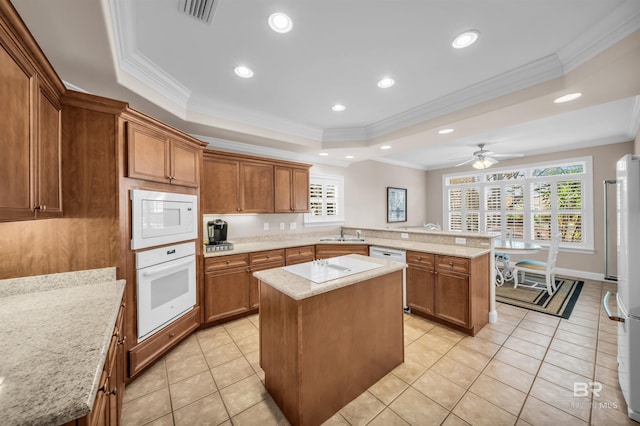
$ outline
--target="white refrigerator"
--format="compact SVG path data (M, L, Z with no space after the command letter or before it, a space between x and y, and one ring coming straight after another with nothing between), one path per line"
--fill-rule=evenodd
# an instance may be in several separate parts
M619 382L628 407L628 414L630 418L640 422L640 156L626 155L617 162L616 177L618 183L616 204L618 225L617 232L617 262L618 282L617 301L618 315L614 316L609 312L607 304L609 293L605 297L605 307L610 319L618 321L618 370Z

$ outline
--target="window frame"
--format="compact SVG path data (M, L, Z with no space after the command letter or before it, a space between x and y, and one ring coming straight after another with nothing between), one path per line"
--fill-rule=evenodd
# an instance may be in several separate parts
M450 230L450 214L462 216L461 223L462 232L472 232L465 229L465 214L474 212L465 210L465 190L472 188L479 190L480 206L478 222L480 232L494 232L487 230L487 216L500 214L502 230L506 229L507 212L516 212L523 215L523 225L522 237L514 236L514 239L538 244L545 247L551 242L545 239L535 239L534 230L534 214L551 212L551 233L559 231L558 216L571 213L582 216L580 229L582 241L578 243L562 241L560 245L563 251L594 252L594 219L595 213L593 209L593 156L579 157L493 168L469 172L443 174L442 179L443 220L446 230ZM578 180L581 184L581 209L560 209L557 194L558 182L570 182ZM550 210L538 210L534 208L533 191L534 184L550 182L552 196ZM522 210L508 210L505 205L506 186L522 185L523 199ZM580 164L583 168L581 173L560 174L545 176L533 176L533 170L542 168L567 167ZM487 190L499 187L500 199L500 210L489 210L487 204ZM450 190L461 189L461 211L450 210L449 199ZM518 179L489 180L486 176L498 173L517 173ZM466 183L449 184L452 179L466 180Z
M304 227L325 226L344 224L346 219L345 212L345 205L344 176L316 174L311 173L309 177L310 211L303 214L303 221ZM323 186L322 207L322 215L317 216L311 215L311 206L314 197L311 197L311 186L319 184ZM336 185L337 196L335 200L336 204L337 215L331 216L327 215L326 198L326 185Z

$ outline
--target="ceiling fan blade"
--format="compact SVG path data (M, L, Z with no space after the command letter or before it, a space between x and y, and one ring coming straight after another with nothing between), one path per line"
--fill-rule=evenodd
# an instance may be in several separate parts
M476 161L476 158L472 158L460 163L455 165L455 167L457 167L472 163L472 162Z
M513 158L524 157L524 154L520 153L516 154L495 154L491 155L492 157L505 158Z

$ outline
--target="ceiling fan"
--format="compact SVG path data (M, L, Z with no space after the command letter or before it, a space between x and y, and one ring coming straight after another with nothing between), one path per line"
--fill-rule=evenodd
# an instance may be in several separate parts
M472 166L477 169L485 169L499 162L496 158L510 158L521 157L525 154L497 154L491 151L483 148L486 144L482 143L477 145L479 149L472 154L472 158L466 160L461 163L454 165L457 167L472 163Z

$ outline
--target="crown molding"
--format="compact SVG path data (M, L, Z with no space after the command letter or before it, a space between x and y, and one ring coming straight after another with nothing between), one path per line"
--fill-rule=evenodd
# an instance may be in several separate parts
M396 160L380 157L378 158L373 158L370 160L383 163L409 168L426 171L431 169L422 165Z
M574 40L561 49L558 54L564 66L565 73L568 73L609 48L639 29L640 29L640 2L634 1L627 1L618 6L614 11L606 16L588 29L578 38Z
M296 123L266 114L239 108L231 108L199 103L192 98L192 92L138 50L135 29L135 2L118 0L102 0L108 4L112 30L109 34L115 39L111 42L116 51L116 72L118 83L166 108L182 118L187 117L190 111L214 118L218 117L256 127L307 138L319 142L366 141L466 108L563 76L640 28L640 2L631 0L622 3L616 9L590 28L579 38L565 46L556 54L552 54L380 121L363 127L323 129ZM168 107L166 100L173 104Z
M351 163L347 161L330 159L326 157L320 157L272 148L221 139L199 135L191 134L191 136L208 143L211 148L238 153L264 157L299 162L315 164L321 164L340 167L348 167Z
M134 80L149 87L183 109L183 116L186 115L188 101L191 96L191 91L145 56L137 48L137 39L135 29L135 2L127 1L109 0L109 6L113 29L111 33L115 39L114 45L116 50L118 61L115 72L118 76L118 82L133 91L139 93L140 88L133 84L131 79L121 78L120 73L126 73Z

